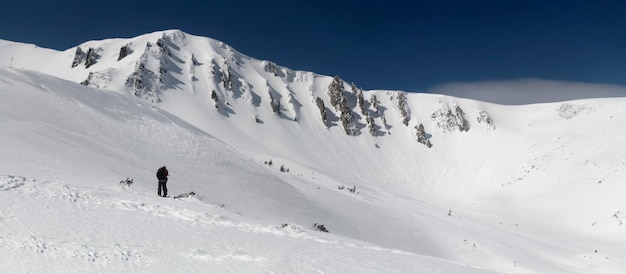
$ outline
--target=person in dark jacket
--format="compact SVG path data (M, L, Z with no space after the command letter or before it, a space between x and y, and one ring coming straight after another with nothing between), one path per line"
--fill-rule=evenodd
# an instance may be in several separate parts
M158 169L156 175L158 179L158 195L163 197L167 197L167 189L166 184L168 180L167 175L168 177L168 171L166 167L162 165L162 167ZM163 195L160 194L164 193L163 194Z

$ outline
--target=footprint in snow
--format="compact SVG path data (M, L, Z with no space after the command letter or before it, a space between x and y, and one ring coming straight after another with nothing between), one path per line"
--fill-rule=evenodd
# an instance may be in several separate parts
M7 175L0 175L0 191L9 191L24 186L26 181L26 178Z

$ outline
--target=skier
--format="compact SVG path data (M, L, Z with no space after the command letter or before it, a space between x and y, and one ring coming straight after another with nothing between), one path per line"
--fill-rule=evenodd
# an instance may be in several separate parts
M165 166L160 167L158 170L156 174L156 175L158 179L158 193L159 197L163 193L162 197L167 197L167 189L166 185L168 178L167 179L168 173L168 171Z

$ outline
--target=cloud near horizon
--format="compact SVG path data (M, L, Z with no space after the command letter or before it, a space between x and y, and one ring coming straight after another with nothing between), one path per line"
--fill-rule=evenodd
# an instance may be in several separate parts
M558 102L581 99L597 98L626 97L626 86L603 84L572 82L528 78L528 79L470 82L458 82L439 85L427 91L429 93L442 94L451 96L471 99L506 105L517 105Z

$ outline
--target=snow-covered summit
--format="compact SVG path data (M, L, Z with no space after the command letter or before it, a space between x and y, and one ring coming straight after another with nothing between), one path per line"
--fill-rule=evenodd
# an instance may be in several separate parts
M169 30L156 32L127 39L110 39L86 42L62 52L57 52L7 43L6 49L0 57L0 62L14 67L39 71L88 86L130 93L153 103L161 103L165 97L185 97L189 100L201 100L214 107L226 117L231 111L267 120L260 108L270 109L274 115L296 121L300 118L302 108L317 107L320 114L316 118L326 127L337 126L349 135L357 135L364 133L375 136L385 135L393 124L388 123L384 110L389 109L399 112L401 124L408 127L412 114L406 97L402 91L381 91L387 98L376 97L375 92L365 92L353 83L346 82L340 78L320 75L311 72L295 71L278 65L270 61L261 61L238 52L221 41L187 34L179 30ZM450 113L439 113L440 119L449 119ZM455 109L455 116L461 117L460 109ZM415 122L410 125L414 127L420 124Z

